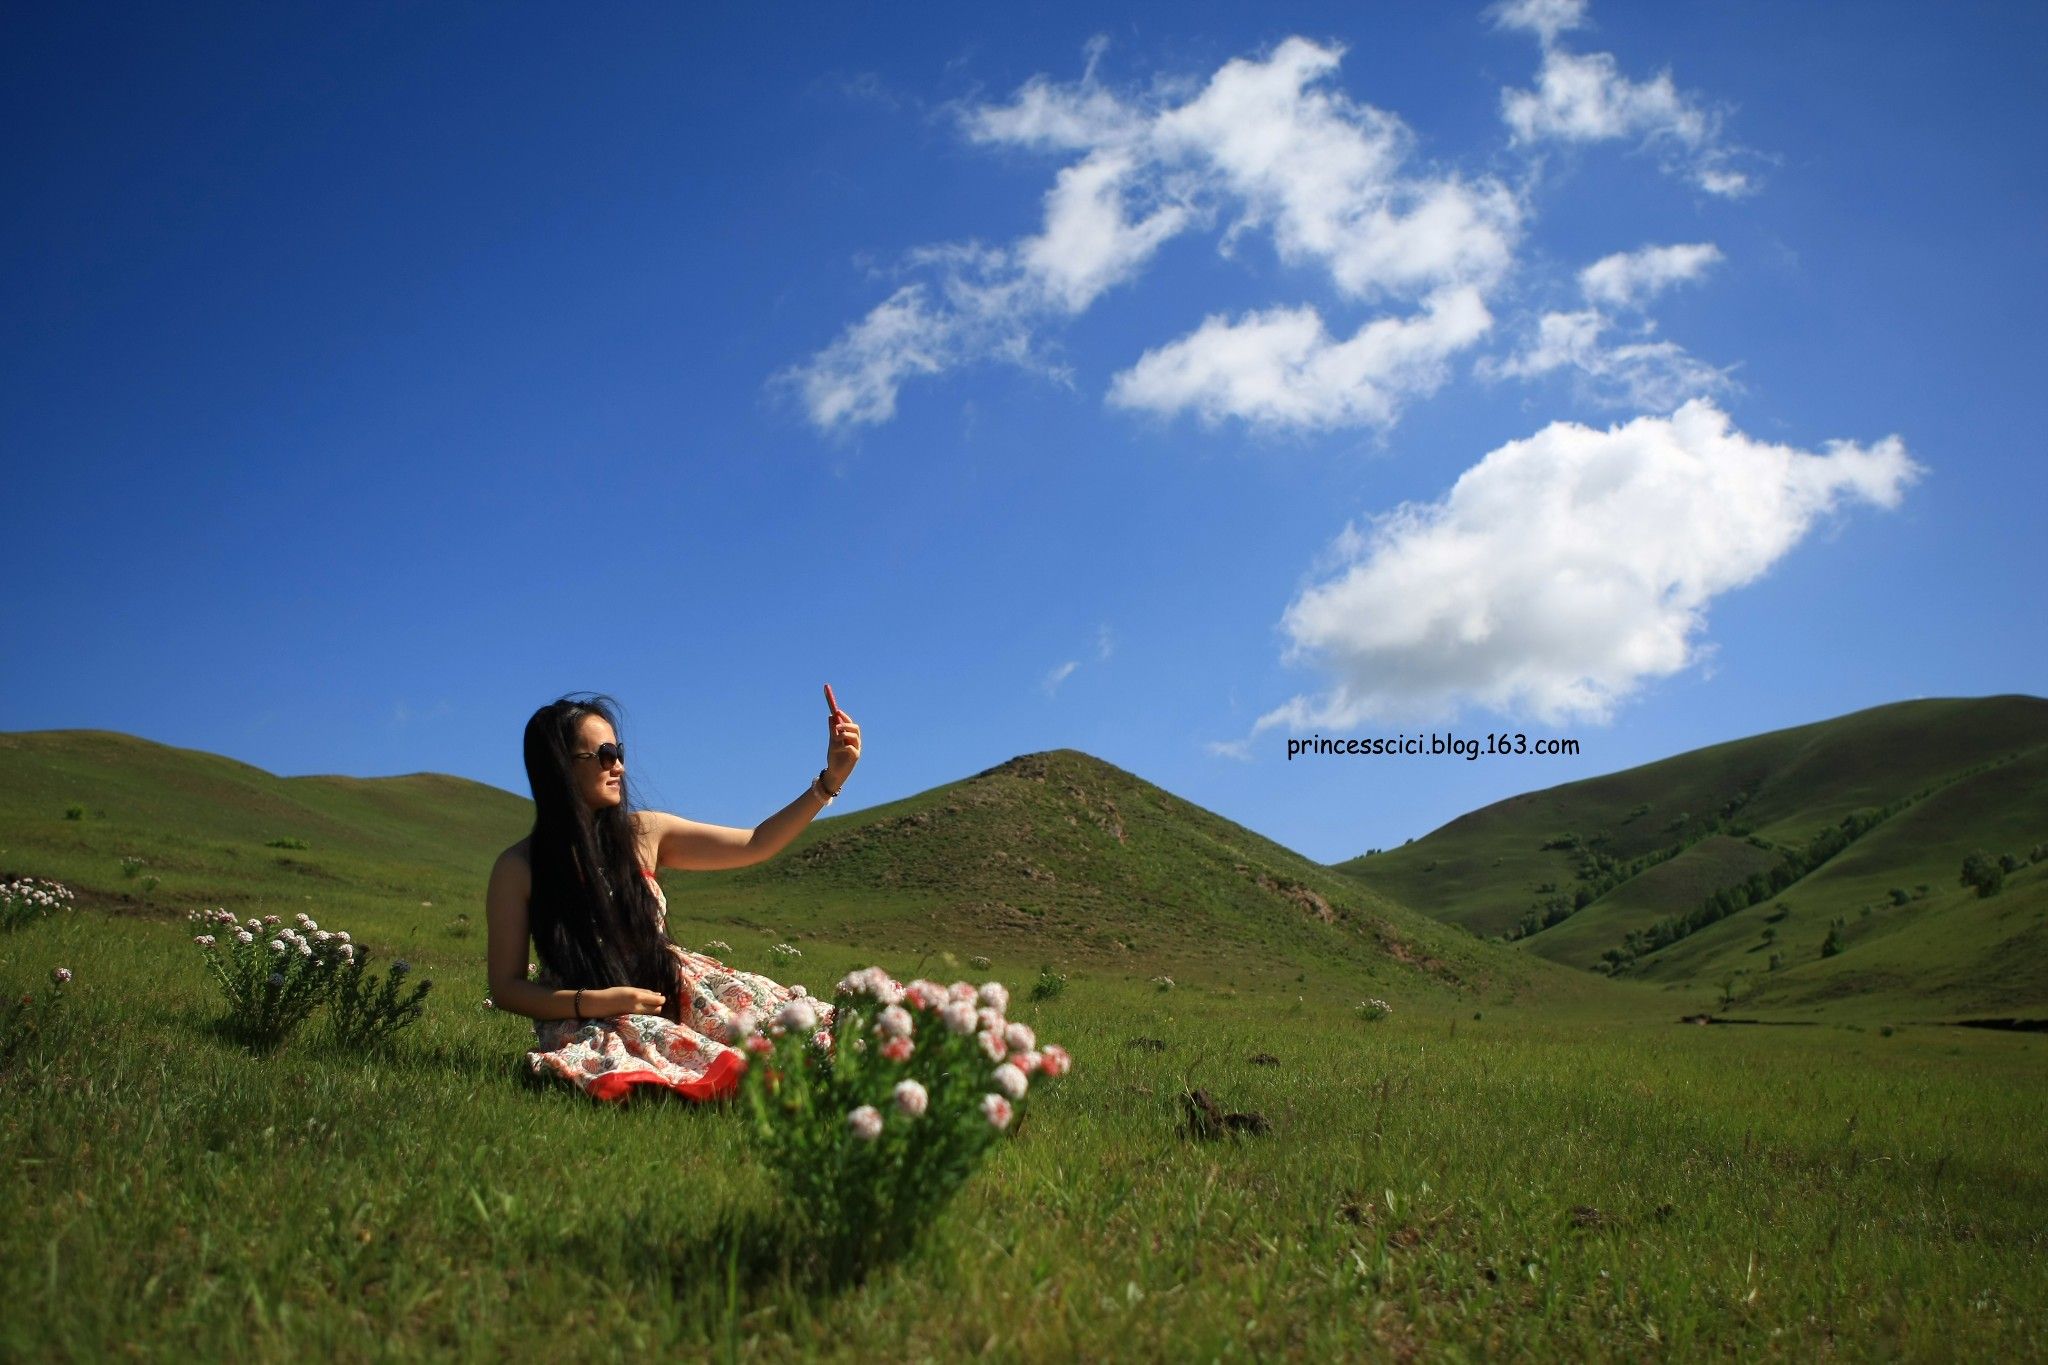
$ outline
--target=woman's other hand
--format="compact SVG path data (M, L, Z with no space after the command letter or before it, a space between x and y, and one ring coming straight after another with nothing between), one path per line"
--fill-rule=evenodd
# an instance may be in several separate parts
M583 1010L586 1018L604 1018L630 1014L656 1015L660 1013L665 1002L665 995L633 986L619 986L597 990L584 990L583 995Z
M859 760L861 749L860 726L837 705L830 686L826 684L825 693L828 704L828 752L826 762L827 782L834 793L842 786Z

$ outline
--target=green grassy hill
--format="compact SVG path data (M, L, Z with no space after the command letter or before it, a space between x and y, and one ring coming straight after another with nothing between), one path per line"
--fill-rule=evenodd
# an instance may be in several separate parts
M1531 953L1582 968L1606 969L1618 952L1628 975L1659 983L1729 982L1750 1005L1791 1007L1904 997L1934 1012L2042 1009L2048 997L2048 885L2038 864L2013 873L2001 894L1985 900L1956 882L1961 860L1975 848L2024 860L2048 838L2048 700L2010 696L1903 703L1703 749L1628 771L1520 796L1466 815L1411 845L1339 865L1339 870L1391 898L1484 934L1510 936ZM1861 812L1854 837L1796 879L1669 943L1655 943L1656 926L1695 913L1711 897L1777 867Z
M767 969L766 947L775 941L826 942L897 954L987 955L1027 978L1043 963L1145 977L1161 973L1215 989L1308 986L1396 996L1425 990L1449 997L1525 990L1541 979L1570 996L1585 990L1573 975L1440 924L1263 838L1087 755L1065 751L1020 757L987 772L898 802L815 823L773 862L729 874L662 874L679 941L729 940L741 965ZM527 829L531 803L494 787L430 774L385 779L279 778L228 759L101 731L0 734L0 873L56 877L92 906L166 918L198 906L335 916L424 962L436 955L482 979L482 892L493 857Z
M1019 757L981 774L901 801L816 824L775 861L738 872L689 876L673 882L670 898L678 923L776 929L797 925L836 941L957 947L994 956L1170 973L1227 987L1311 972L1342 974L1364 991L1374 981L1495 989L1536 980L1512 955L1420 915L1281 846L1087 754L1061 750ZM1572 989L1565 978L1538 972L1554 986Z
M101 730L0 733L0 872L52 877L74 888L87 902L144 914L203 906L293 908L309 901L346 911L389 915L402 906L439 923L464 910L480 920L481 889L494 856L530 826L530 802L498 788L434 773L372 779L329 776L281 778L231 759Z

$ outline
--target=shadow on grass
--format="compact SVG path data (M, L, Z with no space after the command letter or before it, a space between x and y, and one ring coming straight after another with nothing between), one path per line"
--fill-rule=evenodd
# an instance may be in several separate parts
M732 1325L760 1304L797 1295L815 1299L854 1290L906 1255L893 1247L878 1249L823 1237L815 1228L779 1209L727 1209L707 1222L680 1226L673 1210L636 1210L577 1229L543 1250L545 1257L563 1256L584 1267L615 1265L670 1290L676 1303Z

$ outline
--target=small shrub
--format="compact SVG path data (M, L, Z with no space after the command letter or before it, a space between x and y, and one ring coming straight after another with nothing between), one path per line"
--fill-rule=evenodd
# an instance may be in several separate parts
M791 960L803 957L802 951L789 942L782 942L772 946L769 951L774 954L786 960Z
M367 972L370 952L360 950L336 966L329 992L325 1039L330 1046L352 1052L387 1049L398 1031L418 1019L424 1012L424 1000L432 985L431 980L419 981L404 999L399 995L412 966L403 959L395 960L385 978Z
M1969 854L1962 862L1959 879L1961 885L1975 888L1979 898L1988 898L1997 894L2003 887L2007 869L1981 849Z
M1839 926L1831 926L1829 932L1822 945L1820 951L1823 958L1831 957L1840 953L1843 949Z
M83 821L87 810L83 805L73 804L66 807L64 818L68 821Z
M1904 888L1900 887L1894 887L1889 890L1888 895L1893 906L1903 906L1909 903L1912 895Z
M50 972L50 988L39 996L33 991L24 992L11 1000L0 1013L0 1077L12 1070L18 1058L25 1064L61 1051L70 1031L70 1016L64 1007L64 992L74 975L61 965Z
M1366 1022L1377 1023L1390 1016L1392 1012L1391 1006L1384 1000L1377 998L1370 998L1359 1003L1355 1008L1355 1013Z
M0 884L0 930L12 931L44 918L54 911L72 908L73 895L69 888L55 881L30 877L19 877Z
M345 933L312 938L282 925L275 914L238 923L230 911L193 911L187 919L215 930L194 936L226 1007L219 1025L225 1034L255 1051L270 1051L280 1046L326 998L334 969L357 953ZM301 914L301 924L313 933L318 927Z
M1769 955L1768 970L1774 972L1781 970L1783 965L1783 955L1775 952Z
M1029 998L1034 1001L1044 1001L1056 998L1066 989L1068 982L1067 974L1056 972L1050 964L1042 966L1036 981L1030 989Z
M2048 840L2036 844L2029 851L2028 860L2030 864L2040 864L2048 861Z
M1881 1036L1888 1038L1894 1036L1895 1028L1888 1024L1881 1027L1880 1032Z
M463 938L470 936L472 928L468 914L464 912L460 912L446 925L445 931L450 937Z
M1169 992L1174 989L1175 985L1174 979L1167 975L1160 975L1150 979L1150 983L1160 992Z
M126 879L134 879L146 864L142 858L134 856L124 856L121 861L122 876Z
M288 836L267 841L265 847L290 850L307 850L311 847L309 842L302 838Z
M922 979L904 986L872 966L840 980L829 1012L804 997L790 1001L762 1031L742 1044L750 1062L743 1084L760 1153L791 1212L811 1225L811 1242L835 1276L856 1278L886 1255L907 1251L1015 1122L1030 1089L1066 1072L1072 1063L1061 1047L1039 1044L1031 1028L1004 1019L1010 997L1001 984L943 986Z
M716 953L722 956L731 954L732 950L731 945L723 940L715 939L708 941L704 946L704 951L708 953Z
M980 955L969 957L969 965L977 971L987 971L993 966L990 958Z
M160 878L154 874L141 878L141 888L145 895L152 894L160 884Z

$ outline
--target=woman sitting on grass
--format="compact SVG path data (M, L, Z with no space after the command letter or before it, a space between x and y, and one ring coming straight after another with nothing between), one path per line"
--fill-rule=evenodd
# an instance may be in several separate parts
M666 900L655 877L657 867L715 871L760 863L780 851L835 797L860 756L860 727L838 708L827 686L829 738L826 766L801 796L752 830L710 825L629 806L614 704L607 698L557 700L535 712L524 730L524 759L535 805L533 831L498 857L487 886L488 976L494 1005L535 1019L536 1047L527 1057L534 1073L558 1075L598 1100L623 1101L633 1086L654 1085L700 1101L733 1093L746 1066L735 1046L752 1026L802 991L682 948L666 936ZM538 979L527 981L529 937L543 967ZM818 1015L829 1021L830 1007L819 1001Z

